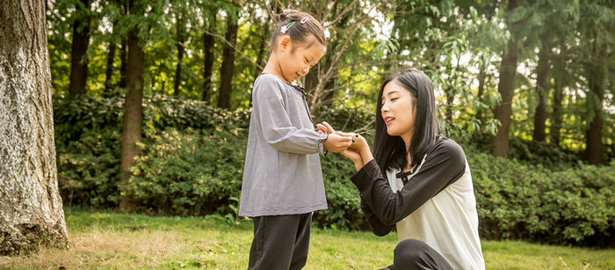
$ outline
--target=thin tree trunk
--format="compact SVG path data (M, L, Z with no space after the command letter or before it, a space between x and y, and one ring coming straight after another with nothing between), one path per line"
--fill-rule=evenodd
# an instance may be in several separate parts
M89 30L90 24L89 19L89 15L83 15L74 21L73 28L72 53L71 54L71 68L69 86L69 93L72 95L83 93L86 84L88 71L88 63L86 53L88 47L90 36ZM86 13L89 9L89 0L80 0L84 7L75 13Z
M107 56L106 73L105 81L104 85L105 87L104 91L104 95L108 97L111 96L111 80L113 73L113 65L115 54L116 48L116 44L112 42L110 42L109 47L109 51Z
M211 92L212 85L211 80L213 72L213 65L215 57L214 53L214 49L215 41L214 37L207 33L203 33L204 49L204 74L203 72L204 80L204 86L202 94L202 100L207 101ZM216 10L212 9L212 17L208 24L208 32L212 32L215 31L216 17Z
M563 84L562 79L564 75L563 70L560 71L555 79L555 84L553 98L553 110L551 118L552 120L552 124L550 129L550 133L551 143L559 147L560 145L560 137L563 120L562 119L562 111Z
M599 103L597 104L589 105L589 108L593 108L593 118L590 123L589 127L586 132L586 160L591 164L598 165L602 164L602 154L603 150L602 139L602 135L603 123L601 106L604 97L601 85L602 79L601 72L596 72L593 77L589 78L591 90L591 94L594 95Z
M225 39L231 43L231 45L225 44L223 52L223 60L220 73L220 80L221 78L220 89L218 99L218 107L228 109L230 108L230 102L232 91L232 81L234 65L235 55L234 47L236 43L236 39L238 28L237 15L238 17L238 11L235 11L235 15L233 16L229 14L227 17L227 31L225 35Z
M511 120L510 118L512 114L512 99L514 91L514 78L516 73L517 63L517 48L514 40L511 39L508 43L508 47L502 58L500 70L500 79L498 85L498 90L503 100L498 104L496 106L494 114L495 119L499 120L500 124L496 135L492 138L491 143L493 147L491 151L492 155L498 157L506 157L509 145L509 131Z
M142 113L144 58L145 58L144 50L139 44L139 38L136 34L138 30L135 28L131 33L128 39L128 54L127 81L128 91L125 97L124 111L121 140L121 161L122 181L127 181L131 174L130 169L135 165L135 157L141 152L137 145L141 140L142 123L143 117ZM122 194L120 204L120 210L129 212L134 210L136 206L132 194ZM131 5L131 14L140 14L137 9Z
M177 60L178 60L176 68L174 84L174 94L175 96L179 95L180 91L179 86L180 88L181 82L182 68L182 64L184 52L184 31L183 26L184 22L183 19L182 14L178 12L178 19L176 23L177 37Z
M546 94L548 93L547 80L547 76L549 67L549 63L548 54L549 48L545 44L540 50L538 57L539 57L537 68L537 81L536 92L538 96L538 103L535 111L534 120L533 141L544 142L546 138L546 121L547 117L546 106Z
M47 33L44 1L36 1L14 0L16 1L0 1L0 135L0 205L0 255L16 255L25 254L42 246L52 246L60 248L68 248L68 238L62 202L58 188L51 88L51 78L47 45Z
M481 54L480 66L479 64L478 84L479 82L478 88L477 97L479 101L483 102L483 97L485 85L486 77L486 67L488 66L486 62L487 61L485 56ZM477 108L476 117L478 119L482 122L480 123L483 124L483 112L481 108L479 108L481 107Z
M119 88L126 88L127 84L127 80L128 60L128 46L127 41L126 39L122 40L122 41L120 53L121 62L120 71L120 80L118 84Z

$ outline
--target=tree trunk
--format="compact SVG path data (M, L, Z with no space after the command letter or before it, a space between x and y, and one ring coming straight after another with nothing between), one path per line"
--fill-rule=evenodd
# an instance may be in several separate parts
M590 97L592 95L596 97L596 103L599 103L587 106L593 110L593 118L590 123L589 127L586 132L586 159L590 164L597 165L602 164L602 153L603 149L602 140L602 131L603 123L601 106L604 96L601 82L603 77L599 75L600 71L592 75L596 77L590 77L589 79L591 90L591 95L588 97L588 104L591 99Z
M549 49L545 44L540 50L538 57L539 57L537 68L537 81L536 92L538 96L538 103L535 111L534 120L533 141L544 142L546 138L546 132L545 134L547 114L546 109L546 94L548 93L547 80L547 74L549 67L548 53Z
M51 92L51 78L47 45L47 32L44 1L15 1L0 1L0 135L0 205L0 255L15 255L24 254L43 246L51 246L61 248L68 248L68 238L62 203L58 187Z
M89 9L89 0L80 0L84 7L79 9L75 12L77 17L74 22L73 27L73 34L71 60L71 67L69 87L69 94L72 95L83 93L87 81L88 65L86 52L88 47L90 36L89 30L90 24L89 19L89 15L85 14Z
M183 57L184 53L184 32L183 25L184 23L182 15L179 11L178 14L178 19L176 23L177 37L177 41L176 45L177 49L177 60L178 60L176 68L174 84L174 94L175 96L179 95L180 90L179 88L181 84L182 66Z
M485 85L486 77L487 60L483 53L480 62L479 67L478 82L479 82L477 95L477 99L483 102L483 97ZM480 106L477 110L476 114L476 118L480 121L481 125L484 124L483 117L483 111L481 107Z
M553 98L553 111L551 116L552 124L550 129L550 133L551 143L557 146L561 145L560 144L560 137L563 120L562 119L563 112L562 107L563 87L562 78L564 75L563 69L560 71L555 79L555 84Z
M112 92L111 87L111 80L113 72L113 65L115 54L116 46L117 45L112 42L110 42L109 47L109 51L107 56L106 73L105 81L104 86L104 96L108 97L111 96Z
M119 88L126 88L127 84L127 80L128 58L128 46L127 41L126 39L122 40L122 41L120 53L121 62L120 71L120 80L118 84Z
M202 101L208 101L211 90L211 80L213 72L214 54L214 50L215 42L214 37L207 33L203 33L204 47L204 86L202 94ZM208 24L208 32L215 32L216 16L216 9L212 9L212 17Z
M228 109L230 108L230 101L232 90L232 82L235 54L234 47L236 43L236 37L238 28L238 24L237 19L238 13L236 10L234 15L229 14L227 17L227 31L225 35L225 39L231 43L231 45L225 44L223 51L223 60L220 73L220 80L221 78L220 89L218 99L218 107Z
M491 151L492 155L498 157L506 157L509 145L509 130L511 121L510 117L512 113L512 99L514 91L514 78L516 73L517 63L517 48L514 40L512 38L508 43L507 50L503 55L500 70L500 79L498 85L498 90L503 100L498 104L496 106L494 114L495 119L499 120L500 124L496 135L492 138L491 143L493 147Z
M136 33L139 31L135 28L131 33L128 39L127 78L128 91L125 97L124 111L121 140L121 161L122 181L127 181L131 175L130 169L135 165L135 157L141 153L137 143L141 142L141 134L143 117L142 112L143 88L144 56L145 58L144 50L139 44L139 38ZM128 212L133 211L136 206L132 194L122 194L120 204L120 210ZM137 12L132 12L135 8L131 7L131 14L141 14Z

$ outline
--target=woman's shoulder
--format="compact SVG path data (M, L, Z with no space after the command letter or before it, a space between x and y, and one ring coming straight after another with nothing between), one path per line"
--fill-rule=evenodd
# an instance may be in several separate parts
M432 149L431 155L443 157L447 157L447 159L457 161L463 161L465 164L465 154L463 148L456 142L454 140L441 135L437 140Z

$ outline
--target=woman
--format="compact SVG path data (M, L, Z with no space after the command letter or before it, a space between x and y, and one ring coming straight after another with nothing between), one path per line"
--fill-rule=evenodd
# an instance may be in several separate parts
M434 93L431 81L423 72L413 69L396 73L385 79L379 91L376 120L375 152L373 156L365 139L356 133L355 142L343 154L354 162L357 172L351 179L360 192L362 209L374 233L380 236L388 234L396 224L399 242L394 252L394 264L384 269L485 269L478 232L478 218L471 176L463 150L456 142L441 135L436 113ZM335 132L327 123L318 126L322 131Z

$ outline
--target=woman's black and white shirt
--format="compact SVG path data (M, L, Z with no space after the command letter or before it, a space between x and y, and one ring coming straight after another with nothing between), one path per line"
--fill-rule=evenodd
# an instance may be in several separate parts
M396 224L399 240L410 239L421 240L436 250L456 269L485 269L478 231L478 219L471 175L463 149L452 140L442 136L427 153L421 163L413 172L400 174L399 171L390 170L384 175L375 160L368 163L351 179L360 191L362 208L367 219L375 234L384 235L390 232Z

